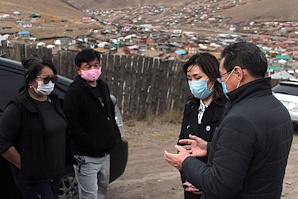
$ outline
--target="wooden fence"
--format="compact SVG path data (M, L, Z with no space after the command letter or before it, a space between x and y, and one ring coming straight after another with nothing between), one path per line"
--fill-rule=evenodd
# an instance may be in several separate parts
M189 91L187 87L186 79L182 69L182 62L178 61L168 61L152 58L137 56L124 56L105 54L101 55L103 65L101 78L108 84L112 94L117 98L119 107L125 119L133 119L131 118L142 119L151 116L155 116L167 112L175 115L180 114L184 107ZM44 47L35 48L37 46L29 45L15 44L13 48L7 48L4 40L0 48L0 53L11 59L20 61L22 58L29 57L35 54L44 55L48 57L52 57L53 62L57 68L59 74L73 79L76 75L74 64L74 58L77 52L65 51L59 51L55 54L52 54L52 50Z

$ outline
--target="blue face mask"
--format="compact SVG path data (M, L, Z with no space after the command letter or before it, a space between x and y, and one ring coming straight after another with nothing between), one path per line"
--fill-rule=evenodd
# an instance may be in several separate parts
M225 82L221 82L222 87L224 95L225 95L228 100L227 92L228 94L228 91L226 87L226 83Z
M221 82L222 87L224 95L225 95L227 99L229 99L227 95L227 94L229 91L227 89L226 84L228 80L232 73L233 73L234 69L233 69L227 78L225 82Z
M189 86L191 92L194 96L195 97L199 99L201 99L203 100L210 96L210 95L212 92L213 91L209 89L207 85L207 80L198 80L196 81L192 81L188 82Z

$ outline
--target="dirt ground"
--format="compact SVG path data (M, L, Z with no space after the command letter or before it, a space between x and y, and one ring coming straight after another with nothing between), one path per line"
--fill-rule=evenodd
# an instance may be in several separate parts
M129 155L127 167L123 175L118 179L110 184L106 199L183 199L183 190L181 186L179 174L177 170L166 162L163 157L164 150L175 152L174 146L177 140L180 128L180 124L149 122L144 122L134 121L134 122L125 123L126 137L129 143ZM284 181L284 187L282 197L284 199L298 199L298 131L296 128L294 136L292 147Z

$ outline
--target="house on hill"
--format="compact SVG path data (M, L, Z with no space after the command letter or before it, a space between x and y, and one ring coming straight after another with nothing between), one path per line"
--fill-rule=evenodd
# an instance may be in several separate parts
M184 50L188 52L189 55L193 55L199 52L199 48L197 44L195 43L188 43L190 44L186 44L183 48Z
M92 18L89 16L84 16L82 20L84 21L82 22L91 22Z
M30 15L30 17L35 18L40 18L41 16L41 15L37 13L34 13Z
M19 13L21 12L15 11L14 10L13 15L17 16L21 14Z
M57 45L74 45L76 44L76 40L73 39L68 37L64 37L62 38L58 38L54 40L54 44Z
M24 28L31 28L32 27L32 23L27 21L20 21L19 20L18 25Z
M2 46L2 41L7 41L7 38L3 37L5 36L0 35L0 46Z
M282 79L280 80L294 79L295 77L289 74L289 73L285 71L282 71L275 73L270 76L272 80L273 79Z
M18 34L20 38L25 39L27 38L28 40L30 37L30 32L28 31L19 31Z

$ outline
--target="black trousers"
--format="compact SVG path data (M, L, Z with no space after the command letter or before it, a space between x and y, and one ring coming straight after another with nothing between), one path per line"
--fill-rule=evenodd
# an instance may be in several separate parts
M41 181L37 182L31 182L25 181L21 175L20 170L18 169L12 169L12 172L14 179L16 185L22 194L24 199L58 199L59 190L60 186L60 180L61 176L60 175L55 176L54 175L52 180Z

